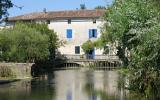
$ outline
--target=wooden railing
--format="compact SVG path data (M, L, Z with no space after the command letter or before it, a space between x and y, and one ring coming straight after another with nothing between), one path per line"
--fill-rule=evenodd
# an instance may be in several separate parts
M83 60L88 59L101 60L119 60L119 57L115 55L97 55L93 56L87 55L64 55L66 58L72 60L70 59L77 60Z

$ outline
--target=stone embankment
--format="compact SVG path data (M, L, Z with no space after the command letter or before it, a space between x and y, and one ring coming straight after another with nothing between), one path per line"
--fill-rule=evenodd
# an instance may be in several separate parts
M31 78L31 68L33 64L34 63L0 63L0 84L8 83L11 82L23 79L30 78Z

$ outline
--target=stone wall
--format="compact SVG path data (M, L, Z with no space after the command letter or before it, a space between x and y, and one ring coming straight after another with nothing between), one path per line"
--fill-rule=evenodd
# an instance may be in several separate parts
M0 66L5 66L3 67L7 66L7 68L9 68L13 71L14 75L15 78L19 79L30 78L31 76L31 68L33 64L34 63L0 63Z

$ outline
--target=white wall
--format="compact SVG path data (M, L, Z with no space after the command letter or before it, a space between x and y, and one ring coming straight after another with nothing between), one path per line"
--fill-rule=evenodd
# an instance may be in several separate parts
M89 40L89 29L97 29L97 36L100 37L100 27L101 27L103 23L102 20L97 19L96 24L95 22L94 24L92 19L88 20L89 19L84 20L84 19L82 20L72 20L71 25L70 23L69 25L67 20L52 20L50 24L49 25L49 29L54 30L56 32L60 39L66 41L66 43L64 47L60 47L59 50L62 54L75 54L75 46L80 46L85 42L88 40ZM66 29L72 29L72 39L68 40L66 37ZM96 50L95 54L98 55L102 54L102 51L104 50ZM81 50L80 54L84 54L83 49L82 51L82 47L80 50ZM92 39L95 40L97 39Z

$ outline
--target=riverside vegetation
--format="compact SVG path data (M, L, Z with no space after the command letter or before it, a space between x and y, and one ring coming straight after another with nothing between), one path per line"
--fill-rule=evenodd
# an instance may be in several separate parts
M117 54L123 62L123 66L129 70L128 74L129 73L128 77L129 81L129 85L128 89L129 89L137 93L141 94L143 99L154 100L159 100L160 98L160 39L160 0L115 0L113 4L109 6L103 18L106 22L102 28L102 35L98 42L99 46L104 47L107 43L111 44L116 47L118 50ZM50 55L55 53L56 49L59 43L58 44L56 36L54 32L50 32L48 29L42 27L38 28L40 25L36 24L34 28L32 24L25 24L19 23L12 29L8 30L4 30L0 32L1 60L2 62L4 60L10 62L10 61L15 62L33 62L54 59L55 56ZM5 9L13 6L11 2ZM0 8L0 14L7 14L2 12L2 8ZM46 29L48 32L43 31ZM45 34L49 32L50 34ZM5 0L10 1L11 0Z
M160 98L160 44L160 10L159 5L160 7L160 1L158 0L115 0L115 2L107 9L105 14L103 18L107 21L106 22L102 28L102 35L100 39L98 41L101 46L105 46L106 43L109 43L113 45L118 48L117 54L119 57L123 62L123 66L129 70L129 74L128 76L129 82L129 86L128 88L133 91L142 95L143 99L154 100L159 100Z
M53 31L49 30L46 24L27 23L22 23L18 22L20 23L16 23L14 27L11 29L5 29L1 31L0 32L0 59L1 61L14 62L33 62L47 60L56 58L55 57L55 51L59 45L59 40L57 37L56 33Z
M51 30L49 30L47 24L43 23L39 24L35 23L27 23L17 22L14 27L9 29L4 29L0 31L0 60L1 62L6 61L4 62L25 63L30 63L49 62L55 60L56 50L60 45L62 43L58 38L55 32ZM14 76L9 74L13 73L9 66L7 67L3 66L1 68L0 66L1 71L0 76L1 77L5 76L3 77Z

